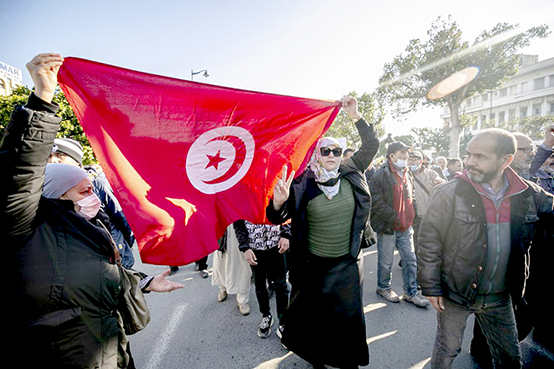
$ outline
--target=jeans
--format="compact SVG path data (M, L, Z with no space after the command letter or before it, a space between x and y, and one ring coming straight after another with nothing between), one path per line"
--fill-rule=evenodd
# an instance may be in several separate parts
M278 317L280 321L288 306L289 300L289 290L286 281L286 272L285 255L280 253L278 247L274 247L268 250L253 250L257 260L257 265L251 266L255 285L256 295L261 313L264 317L270 314L270 307L268 291L266 282L270 282L274 287Z
M471 306L467 307L443 299L445 308L443 312L437 314L438 321L435 344L431 360L431 369L451 368L452 363L461 350L463 335L469 315L474 314L489 344L491 354L495 368L521 368L521 356L515 319L510 296L508 295L490 303L485 303L479 300Z
M405 231L396 231L391 235L383 234L379 233L377 246L378 252L378 289L387 290L391 288L392 270L394 251L395 247L399 251L402 261L402 275L404 283L403 287L406 294L413 297L417 291L417 265L412 236L413 232L411 227Z

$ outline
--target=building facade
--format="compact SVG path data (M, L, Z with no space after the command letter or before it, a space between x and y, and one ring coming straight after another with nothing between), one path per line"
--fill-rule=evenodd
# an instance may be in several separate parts
M13 67L0 61L0 94L5 96L10 95L15 88L23 84L23 76L21 70Z
M469 116L476 123L468 129L472 132L480 130L484 122L494 120L499 123L530 117L554 115L554 58L547 59L539 62L537 55L523 55L519 72L495 90L483 92L468 98L461 104L460 113ZM446 107L441 117L446 124L450 124L450 112Z

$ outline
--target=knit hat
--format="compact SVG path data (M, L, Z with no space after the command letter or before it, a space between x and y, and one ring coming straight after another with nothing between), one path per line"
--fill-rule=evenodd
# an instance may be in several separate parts
M58 199L70 189L80 183L85 178L89 176L86 171L73 165L57 163L46 164L45 177L42 196L51 199Z
M78 141L68 138L56 138L54 141L54 145L51 153L61 153L67 155L73 159L77 162L82 166L83 151L83 147Z

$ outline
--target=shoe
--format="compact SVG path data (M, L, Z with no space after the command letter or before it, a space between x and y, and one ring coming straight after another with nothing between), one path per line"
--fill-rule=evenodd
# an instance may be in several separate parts
M170 270L169 276L175 275L179 269L179 267L177 266L172 266L171 265Z
M248 315L250 312L250 306L248 304L244 304L238 303L239 312L243 315Z
M419 307L426 307L430 305L430 302L424 297L423 296L420 291L417 291L415 295L414 296L410 296L405 293L403 295L403 299L408 302L410 302Z
M205 269L204 269L200 271L201 273L202 278L208 278L209 274L207 270Z
M281 339L282 339L283 329L284 331L284 326L280 324L279 325L276 331L276 335Z
M218 293L217 297L217 301L219 302L223 302L227 297L228 295L226 291L222 290L221 289Z
M398 303L400 301L400 297L391 289L377 289L376 292L378 294L387 300L394 303Z
M270 315L262 317L262 321L259 326L258 333L257 333L260 338L266 338L270 335L271 331L271 328L274 322L273 318L270 313Z

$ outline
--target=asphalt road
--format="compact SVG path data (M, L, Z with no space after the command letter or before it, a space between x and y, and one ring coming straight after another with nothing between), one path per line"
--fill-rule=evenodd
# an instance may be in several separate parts
M209 256L210 278L204 279L194 269L194 263L180 268L177 274L168 278L186 284L184 289L165 294L153 293L146 295L153 319L146 329L130 337L132 354L139 369L195 368L294 369L313 368L310 364L283 348L275 333L276 323L271 335L263 340L256 335L257 327L261 320L253 284L250 295L250 304L252 311L248 316L242 316L238 310L235 296L231 295L222 303L217 302L218 287L211 285L212 256ZM370 351L370 364L363 368L413 368L430 368L429 361L434 341L436 322L436 312L432 307L419 308L407 302L391 303L376 295L376 252L374 247L364 253L364 273L363 296L365 310L367 339ZM553 367L554 356L538 347L531 339L522 343L526 368L531 369ZM470 355L469 348L474 319L469 318L461 353L452 366L459 369L479 368ZM135 268L151 275L163 272L165 267L142 264L136 253ZM393 270L393 289L401 295L402 289L401 268L395 263ZM271 299L272 312L276 312L275 299Z

